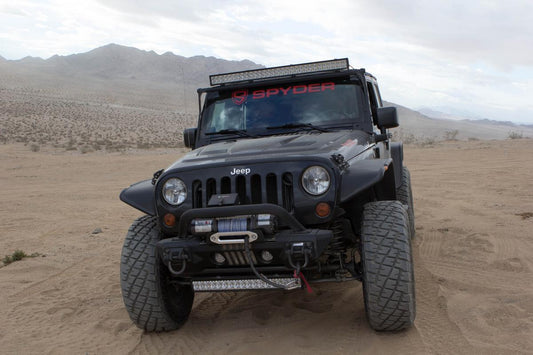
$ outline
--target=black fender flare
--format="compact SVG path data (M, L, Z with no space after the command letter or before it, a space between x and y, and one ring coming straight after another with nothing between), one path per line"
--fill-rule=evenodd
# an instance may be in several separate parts
M391 155L393 160L395 173L395 180L396 186L400 186L402 182L403 160L403 143L401 142L391 142L390 145Z
M156 216L156 209L154 187L151 180L143 180L145 181L138 182L123 190L120 194L120 200L133 207L151 216Z
M392 176L394 173L393 158L389 158L387 159L369 159L356 161L350 164L349 168L342 174L339 199L340 199L340 204L350 200L361 192L379 183L385 178L389 178L383 188L391 190L383 193L390 198L395 199L395 182Z

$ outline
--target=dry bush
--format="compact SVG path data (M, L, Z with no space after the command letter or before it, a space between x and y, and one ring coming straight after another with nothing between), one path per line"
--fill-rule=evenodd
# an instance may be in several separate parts
M422 140L420 140L418 144L422 147L434 147L436 143L436 139L433 137L427 137Z
M456 128L455 130L449 130L445 131L444 136L444 140L449 141L455 141L457 140L457 136L459 132Z
M521 139L523 138L523 134L522 132L510 131L508 135L508 138L511 139Z
M23 250L16 250L10 255L5 255L2 261L4 265L5 266L10 264L16 261L19 261L27 257L32 258L40 256L45 256L38 253L33 253L30 255L26 254Z
M418 141L417 140L414 134L405 132L402 128L399 129L393 132L393 140L403 142L403 144L414 144Z

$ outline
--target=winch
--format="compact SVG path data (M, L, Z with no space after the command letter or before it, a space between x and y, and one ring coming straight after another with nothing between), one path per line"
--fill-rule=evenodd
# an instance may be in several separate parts
M275 232L277 225L276 217L271 214L258 214L256 215L246 215L231 217L207 218L196 218L191 220L189 230L192 235L204 235L212 233L244 232L245 231L261 230L263 233L272 234Z

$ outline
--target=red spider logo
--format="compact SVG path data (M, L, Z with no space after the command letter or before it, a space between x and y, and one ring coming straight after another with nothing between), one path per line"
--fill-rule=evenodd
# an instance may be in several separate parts
M248 90L235 90L237 91L233 91L232 96L233 103L236 105L241 105L246 101L248 94Z

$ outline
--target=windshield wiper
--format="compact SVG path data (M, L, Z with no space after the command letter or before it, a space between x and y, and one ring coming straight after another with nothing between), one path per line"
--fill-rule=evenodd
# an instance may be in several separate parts
M222 130L214 132L209 132L204 134L207 135L213 135L222 134L220 135L234 134L244 137L256 138L257 136L247 133L246 130L226 129L222 129Z
M330 132L331 130L324 128L316 126L310 123L289 123L284 125L267 127L267 129L282 129L303 128L308 128L312 130L316 130L322 132Z

